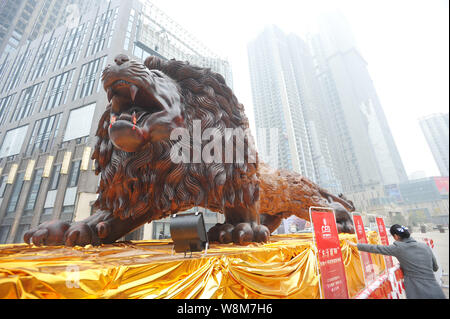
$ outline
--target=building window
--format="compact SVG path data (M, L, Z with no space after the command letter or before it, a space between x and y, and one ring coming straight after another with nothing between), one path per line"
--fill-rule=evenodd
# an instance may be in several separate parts
M1 125L7 121L8 119L12 103L12 102L14 99L15 94L13 94L0 99L0 125Z
M16 52L16 48L11 45L10 43L6 43L5 47L1 56L1 59L9 55L11 56Z
M10 230L10 226L4 225L5 226L0 226L0 244L5 244L7 240Z
M11 214L15 212L22 188L24 180L24 176L25 172L22 172L17 175L16 179L8 205L7 204L6 214Z
M75 206L73 205L69 205L67 206L63 206L62 212L61 213L60 220L67 222L72 222L73 216L75 210Z
M78 98L82 98L91 95L93 92L94 85L97 77L100 85L101 81L100 80L100 72L104 69L106 62L106 56L101 57L90 62L83 65L81 69L80 74L73 99L74 100ZM99 90L99 84L96 89Z
M36 149L42 152L46 152L53 144L54 139L58 132L62 115L61 113L55 115L36 121L27 149L26 154L27 156L31 156Z
M34 60L29 73L28 74L27 81L33 81L38 78L46 74L53 60L54 53L58 42L56 38L52 38L39 46Z
M51 215L53 212L53 207L49 208L45 208L43 212L43 215Z
M84 40L88 26L88 23L84 23L84 24L67 31L64 37L58 57L54 70L62 68L66 66L75 62L78 58L80 52L82 51Z
M124 48L125 50L129 50L129 45L131 41L131 36L134 22L135 18L135 10L133 9L131 9L127 27L126 35L124 43Z
M52 177L50 181L49 188L49 190L56 190L58 187L60 178L61 164L59 164L54 166L53 171Z
M170 232L170 223L166 222L154 222L152 237L152 239L166 239L171 237Z
M0 158L7 157L19 154L27 132L28 125L13 129L6 132L4 140L0 149Z
M94 26L93 27L87 50L86 55L87 56L94 54L104 49L109 47L112 36L114 30L118 12L118 8L114 9L116 10L111 9L101 15L96 17Z
M10 60L8 59L4 59L4 60L0 65L0 83L1 83L9 65ZM0 59L1 60L3 57L0 58Z
M24 118L33 114L35 106L39 98L39 95L41 88L43 82L36 84L23 90L22 91L21 95L13 116L10 122L18 121Z
M83 137L89 135L91 126L96 104L94 103L77 109L71 110L64 135L63 142Z
M148 49L143 47L141 43L136 43L134 46L133 51L133 55L139 59L143 61L149 56L152 55L158 56L160 55L155 52L150 53Z
M66 190L64 199L63 204L63 206L61 218L63 220L71 220L73 215L77 194L77 187L68 187Z
M24 234L30 229L30 225L28 224L24 225L23 223L21 226L20 224L15 235L14 243L23 243Z
M64 206L62 212L62 214L67 213L73 213L74 211L75 206L73 205L67 205L69 206Z
M0 198L3 198L4 196L4 195L6 188L7 182L6 184L7 179L7 175L2 175L4 176L0 176Z
M31 185L29 192L27 201L25 207L25 213L33 211L35 206L36 201L39 191L41 185L43 169L37 169L35 172L34 178Z
M12 67L8 76L8 80L6 81L2 89L2 93L7 92L15 88L16 88L25 72L26 67L30 59L33 50L24 50L23 54L18 54L12 65Z
M75 69L73 69L68 71L51 78L48 83L48 84L40 110L40 112L52 109L66 103L67 101L67 95L70 90Z
M70 172L68 182L68 186L66 187L73 187L77 186L80 172L80 168L81 160L77 160L72 163L72 167Z

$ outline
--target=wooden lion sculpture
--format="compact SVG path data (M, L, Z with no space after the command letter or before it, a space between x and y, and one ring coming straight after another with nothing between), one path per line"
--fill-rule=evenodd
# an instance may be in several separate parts
M120 54L115 59L115 63L106 67L102 75L103 85L108 97L109 103L99 122L97 133L98 140L92 156L96 164L96 174L101 174L96 205L97 212L83 221L70 224L59 220L46 222L24 234L25 242L37 245L95 245L112 243L128 233L145 224L197 206L204 207L225 215L225 223L216 225L209 230L208 237L211 242L242 244L267 241L271 232L277 228L283 219L293 215L309 220L309 206L331 207L335 209L339 232L354 232L349 212L354 210L353 204L342 196L335 196L295 172L271 169L259 161L251 136L226 136L227 129L248 129L249 125L242 105L238 101L222 76L209 70L175 60L165 61L155 57L148 57L144 64L129 59L126 55ZM226 161L229 151L220 153L214 149L214 161L207 161L202 157L193 161L193 151L185 152L185 161L173 161L174 146L180 143L179 139L171 139L174 129L185 130L191 136L187 142L191 146L205 148L210 139L195 140L195 129L204 131L209 128L212 136L219 136L221 146L231 141L233 151L240 141L244 146L244 161Z

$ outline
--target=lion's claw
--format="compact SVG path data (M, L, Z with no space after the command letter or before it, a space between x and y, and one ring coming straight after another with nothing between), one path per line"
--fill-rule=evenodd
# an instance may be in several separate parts
M29 244L31 242L35 245L39 246L44 245L64 245L64 236L70 225L69 223L58 220L53 220L51 221L45 222L37 227L32 229L28 231L24 234L24 241Z
M94 245L98 245L100 242L98 235L92 229L88 224L83 222L79 222L72 225L67 231L65 235L65 246L84 246L90 244Z
M75 223L71 225L69 223L58 220L53 220L44 223L33 229L25 233L24 237L24 241L29 244L32 243L37 246L47 245L51 246L60 245L73 246L77 245L82 246L89 244L97 245L100 244L100 240L97 234L97 229L94 231L87 223L81 222ZM103 229L103 234L107 234L107 231Z
M209 240L214 242L218 242L223 244L227 244L232 242L236 244L243 245L253 242L266 242L270 236L270 232L266 226L253 223L240 223L235 226L231 224L220 224L218 223L209 230L208 235Z

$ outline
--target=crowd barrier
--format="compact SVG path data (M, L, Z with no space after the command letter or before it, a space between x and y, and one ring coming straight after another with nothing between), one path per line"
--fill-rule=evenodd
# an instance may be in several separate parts
M399 263L394 266L387 271L385 271L364 289L357 294L354 299L405 299L403 273L401 269Z

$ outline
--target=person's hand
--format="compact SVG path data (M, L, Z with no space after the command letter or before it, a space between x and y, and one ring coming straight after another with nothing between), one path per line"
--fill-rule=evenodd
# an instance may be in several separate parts
M358 245L356 243L352 241L346 240L347 244L351 246L355 247Z

